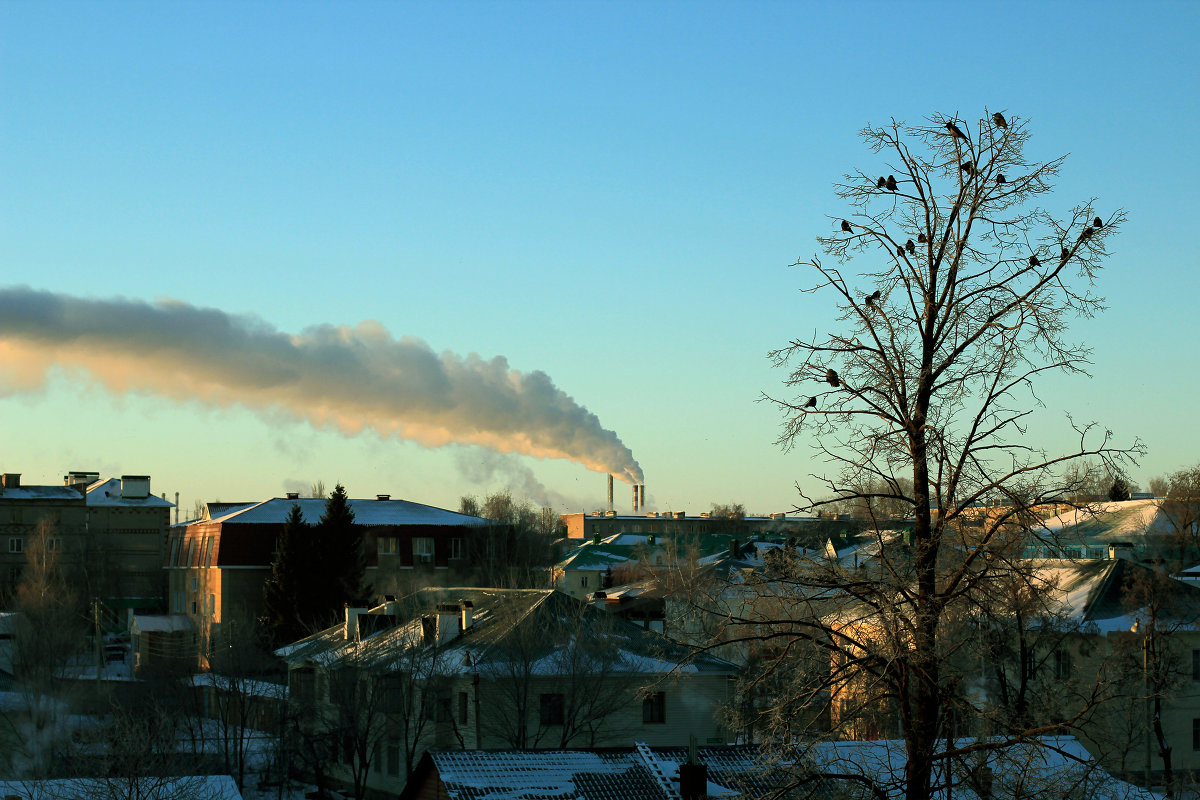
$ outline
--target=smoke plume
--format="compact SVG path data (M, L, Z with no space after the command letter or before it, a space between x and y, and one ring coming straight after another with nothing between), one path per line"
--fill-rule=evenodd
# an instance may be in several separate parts
M643 473L628 448L589 411L557 387L546 373L511 370L505 358L435 353L425 341L410 337L395 339L375 320L354 326L315 325L296 335L280 332L261 320L169 300L151 304L137 301L80 299L26 288L0 289L0 368L9 391L33 389L43 384L51 366L88 376L115 393L148 392L181 401L197 401L213 406L241 405L262 412L287 411L318 426L333 426L350 435L369 429L431 447L454 443L479 445L499 452L572 460L598 472L611 472L625 482L641 482Z

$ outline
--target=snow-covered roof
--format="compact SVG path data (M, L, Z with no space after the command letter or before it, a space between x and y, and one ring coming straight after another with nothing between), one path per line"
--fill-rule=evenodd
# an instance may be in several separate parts
M1003 798L1052 796L1061 800L1157 800L1158 795L1114 778L1099 768L1088 752L1073 736L1042 738L994 750L981 750L962 759L942 760L957 768L951 782L953 800L979 800L983 797ZM804 756L817 770L860 775L875 781L889 798L904 798L906 754L904 741L899 740L841 741L815 744ZM983 794L973 785L969 770L983 766L992 770L991 793ZM949 800L951 792L943 788L932 793L931 800ZM956 740L955 745L960 748L977 744L976 740ZM945 784L947 775L935 775L935 783Z
M704 653L699 654L555 590L464 588L427 588L394 602L386 603L356 617L358 640L346 637L346 624L339 624L279 649L275 653L293 665L309 663L328 667L347 660L380 671L436 668L439 674L468 673L486 674L490 669L501 669L516 646L534 674L553 675L570 668L570 638L605 641L604 671L610 674L629 673L643 676L702 673L733 674L737 668L723 660ZM424 618L448 613L455 619L449 636L439 638L436 652L425 642ZM470 626L460 631L455 613L444 608L458 608L465 602L470 602Z
M437 526L485 526L491 523L484 519L406 500L350 499L348 503L353 512L356 524L364 526L424 525ZM256 504L234 507L221 516L212 518L213 522L249 524L281 524L285 522L293 505L299 505L305 520L314 525L325 512L326 500L319 498L274 498Z
M1138 541L1147 534L1162 534L1171 533L1169 521L1160 513L1161 501L1154 499L1098 503L1065 512L1047 520L1044 524L1046 531L1061 538L1066 537L1080 541L1111 542Z
M82 502L83 498L79 491L71 487L54 485L22 485L18 487L8 487L0 488L0 500L54 500Z
M87 505L91 507L150 507L173 508L174 504L149 492L145 497L127 497L122 495L122 482L120 478L112 478L91 484L87 489Z
M418 775L434 767L450 800L610 800L614 798L635 798L639 800L668 800L679 797L678 766L687 760L686 748L652 748L640 745L632 749L524 751L431 751L419 766ZM755 795L772 787L761 778L762 770L756 761L757 749L744 747L699 747L697 760L708 767L707 796L715 798ZM419 791L419 781L411 782L411 792Z

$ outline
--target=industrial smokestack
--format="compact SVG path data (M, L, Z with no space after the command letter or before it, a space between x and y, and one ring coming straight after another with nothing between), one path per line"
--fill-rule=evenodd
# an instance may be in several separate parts
M646 505L646 496L645 485L643 482L639 487L639 502L640 508L644 509Z
M639 509L639 486L635 483L632 487L632 499L633 513L637 513Z
M614 510L614 477L610 472L607 477L607 490L608 510L610 511Z

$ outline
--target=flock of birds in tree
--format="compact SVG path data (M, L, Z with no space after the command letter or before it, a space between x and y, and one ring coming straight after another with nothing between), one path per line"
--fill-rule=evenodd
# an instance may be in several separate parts
M911 255L916 253L916 243L925 244L929 241L925 233L919 233L915 244L911 238L902 246L897 246L896 251L897 258L903 258L906 252ZM1103 219L1097 215L1090 226L1085 227L1079 238L1082 242L1090 239L1096 231L1104 227ZM898 184L893 174L886 177L879 176L875 187L894 192L898 190ZM944 126L952 138L968 141L967 137L953 121L947 121ZM972 160L966 160L959 165L961 171L973 177L981 173ZM841 387L841 381L836 371L830 368L826 370L825 379L832 388ZM881 296L881 291L877 289L865 297L865 304L874 309ZM1008 125L1006 118L999 112L994 112L991 119L998 128L1007 129ZM817 406L817 398L811 395L802 408L814 410ZM844 218L841 222L841 231L849 233L853 233L853 225ZM1060 261L1064 264L1069 260L1071 253L1069 249L1064 247L1061 252ZM1042 263L1035 254L1028 258L1029 267L1038 267ZM1006 178L1002 173L998 173L995 180L998 185L1006 184Z

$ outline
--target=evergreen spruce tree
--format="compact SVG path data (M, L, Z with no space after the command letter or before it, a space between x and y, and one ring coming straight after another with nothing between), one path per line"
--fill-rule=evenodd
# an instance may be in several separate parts
M316 558L313 531L305 521L299 504L293 504L279 537L276 558L272 566L272 573L264 585L265 624L274 643L279 646L303 637L310 632L309 625L313 615L311 584L316 579L320 563Z
M360 527L355 524L354 514L350 506L345 488L339 483L326 501L326 508L318 526L319 551L322 555L324 574L321 580L324 610L328 618L334 618L341 614L345 604L361 605L366 597L363 586L366 563L363 535Z

